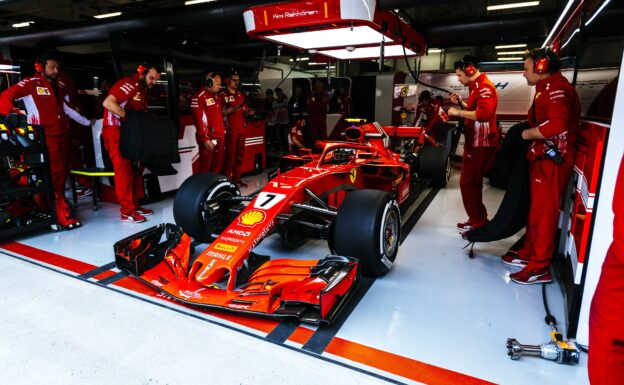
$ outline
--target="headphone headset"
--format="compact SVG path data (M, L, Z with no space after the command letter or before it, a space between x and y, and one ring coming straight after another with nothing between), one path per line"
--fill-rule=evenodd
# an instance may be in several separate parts
M34 64L34 68L37 73L43 73L44 71L44 65L38 61L40 59L36 59L35 63Z
M549 72L550 62L550 58L548 57L546 47L539 50L537 57L534 60L533 68L533 72L540 75Z
M148 67L143 63L138 65L136 71L139 76L143 76L147 73L148 69Z
M209 72L207 77L205 80L205 86L208 88L210 88L214 86L214 77L216 74L212 72Z
M465 60L465 59L466 58L462 59L462 69L467 76L471 77L475 75L477 71L477 69L474 64L470 62Z

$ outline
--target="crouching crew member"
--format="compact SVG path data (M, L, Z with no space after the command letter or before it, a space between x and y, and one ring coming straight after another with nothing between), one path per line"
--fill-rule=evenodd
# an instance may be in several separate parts
M552 280L549 269L554 250L554 245L559 215L560 199L571 173L574 161L575 143L575 134L580 118L580 102L574 88L560 72L560 62L554 51L547 49L537 49L528 53L524 62L524 75L529 85L536 87L533 103L528 113L528 119L532 128L522 131L522 138L531 141L526 155L529 162L530 192L530 208L526 230L526 240L516 255L509 253L502 257L503 262L510 265L525 268L509 276L514 282L522 284L544 283Z
M16 101L22 101L26 109L28 124L39 124L44 127L45 139L49 155L52 183L55 195L55 204L57 220L57 224L64 229L72 229L80 226L80 222L71 215L69 207L64 195L65 183L67 172L66 160L68 148L67 117L64 108L64 98L63 91L58 85L56 79L59 72L59 61L53 55L40 55L35 62L35 76L23 80L4 91L0 97L0 114L6 115L12 112Z
M104 112L102 135L106 149L112 162L115 174L114 179L116 196L120 204L121 220L127 222L140 223L146 220L145 216L153 214L153 210L140 207L138 200L143 197L143 183L142 176L144 168L139 163L138 170L133 170L132 160L122 157L119 144L122 120L126 119L126 110L141 111L147 111L148 103L148 89L152 88L160 78L160 70L155 64L145 63L138 66L136 74L120 79L110 89L108 95L103 102Z
M193 119L196 129L196 138L199 149L198 167L197 172L203 173L208 172L221 173L223 169L225 156L225 128L223 119L221 102L217 95L221 86L221 78L219 74L210 72L205 75L204 84L200 89L193 97L191 103L191 108Z
M225 145L225 165L223 173L235 183L244 188L248 185L241 180L242 166L244 158L245 142L245 130L247 123L246 116L253 113L249 108L245 99L245 95L237 90L239 84L240 78L238 73L233 70L225 80L227 88L219 94L220 99L224 107L222 112L226 119L227 127Z
M461 233L484 225L487 221L487 211L482 201L483 178L493 164L496 149L499 143L499 138L496 121L497 94L495 87L485 74L480 72L477 61L474 57L467 55L461 61L457 61L454 66L456 74L460 83L469 88L469 97L465 103L457 93L451 94L451 101L456 105L462 104L463 110L452 107L447 111L449 116L464 119L465 127L465 140L460 181L460 188L464 207L468 216L468 221L456 224Z

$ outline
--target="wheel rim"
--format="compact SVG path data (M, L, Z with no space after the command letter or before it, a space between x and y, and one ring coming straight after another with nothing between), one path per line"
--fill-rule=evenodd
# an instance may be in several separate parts
M389 211L385 219L384 223L383 240L382 238L384 255L388 258L392 258L395 252L398 245L399 226L398 217L395 211Z

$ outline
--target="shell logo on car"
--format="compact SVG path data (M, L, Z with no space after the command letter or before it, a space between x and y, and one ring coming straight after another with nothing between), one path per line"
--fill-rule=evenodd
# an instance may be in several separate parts
M234 252L236 251L238 247L236 246L221 243L217 243L214 248L214 249L227 252Z
M263 222L266 216L264 212L259 210L251 210L244 214L239 217L239 224L244 226L251 227L259 223Z

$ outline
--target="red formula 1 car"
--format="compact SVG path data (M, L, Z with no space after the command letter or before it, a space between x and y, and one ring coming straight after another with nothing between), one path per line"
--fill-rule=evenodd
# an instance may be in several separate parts
M149 285L186 304L273 316L294 316L305 322L331 322L347 299L361 274L379 276L389 271L397 255L400 239L402 210L415 199L412 189L416 174L427 174L433 180L445 184L447 179L447 147L425 146L420 128L381 127L376 122L346 129L344 142L319 142L321 153L284 157L282 168L263 188L247 196L241 196L239 189L223 176L215 174L196 174L186 180L177 193L174 203L174 217L177 225L160 225L119 241L115 246L117 266ZM273 231L279 233L284 245L294 248L310 237L327 239L331 254L320 260L298 259L271 259L253 252L254 247ZM417 150L415 156L408 156L389 150L388 145L392 136L406 137L410 147ZM211 244L194 259L190 254L191 237ZM160 243L162 233L167 233L168 241ZM421 158L423 153L432 159Z

